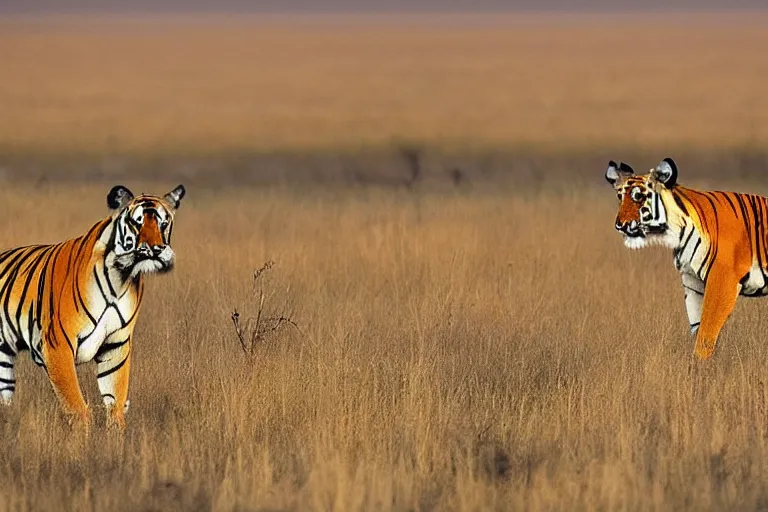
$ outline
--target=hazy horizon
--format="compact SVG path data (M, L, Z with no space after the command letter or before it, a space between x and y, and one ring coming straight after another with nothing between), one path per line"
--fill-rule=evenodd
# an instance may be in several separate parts
M609 0L583 0L576 3L566 0L477 0L469 9L462 0L392 0L384 2L380 0L326 0L320 3L309 0L261 0L256 2L245 0L136 0L126 7L125 2L117 0L26 0L21 6L16 0L0 0L0 13L111 13L164 12L168 13L263 12L276 13L287 12L322 13L345 12L412 12L416 11L439 12L536 11L560 11L569 12L592 11L611 11L723 10L766 9L764 0L736 0L732 1L716 0L620 0L616 2Z

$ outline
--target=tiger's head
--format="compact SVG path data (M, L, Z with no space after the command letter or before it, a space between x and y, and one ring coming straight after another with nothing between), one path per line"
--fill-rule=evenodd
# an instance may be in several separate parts
M185 188L180 185L162 197L144 194L135 197L131 191L124 186L118 185L111 189L107 197L107 203L112 212L114 227L111 246L114 254L114 266L124 274L135 277L141 273L166 272L174 267L175 254L170 245L173 228L174 216L185 193Z
M605 175L606 180L613 186L617 193L619 206L614 228L624 235L624 243L629 248L635 249L645 247L653 242L667 245L671 243L666 207L662 199L663 190L672 188L676 185L677 175L677 166L671 158L666 158L646 175L635 175L632 167L622 162L619 166L613 161L609 162Z

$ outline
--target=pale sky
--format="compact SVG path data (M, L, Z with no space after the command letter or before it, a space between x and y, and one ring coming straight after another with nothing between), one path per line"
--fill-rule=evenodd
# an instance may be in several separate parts
M270 12L291 11L316 12L350 11L354 12L415 10L420 11L450 11L525 10L631 10L636 11L666 9L767 9L766 0L0 0L0 12L52 12L57 13L98 12L142 12L163 11L167 12L236 11Z

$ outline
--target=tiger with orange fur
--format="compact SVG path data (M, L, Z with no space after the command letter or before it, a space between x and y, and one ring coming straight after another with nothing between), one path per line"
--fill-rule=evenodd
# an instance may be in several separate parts
M677 183L678 169L672 158L666 158L646 175L636 175L628 164L609 162L605 177L617 192L619 204L615 227L624 237L625 246L635 249L658 243L672 249L676 269L681 273L687 314L692 334L696 334L695 355L703 361L712 357L721 330L734 309L738 296L758 297L768 295L768 198L752 194L717 191L701 191L683 187Z
M0 254L0 403L11 404L16 385L14 365L20 351L28 350L34 362L45 369L54 390L66 412L82 425L89 426L89 412L78 382L75 366L95 359L97 363L97 382L110 424L125 429L124 415L129 405L128 390L132 336L143 294L143 276L148 273L169 271L174 267L175 255L170 245L175 212L185 194L184 186L180 185L164 196L140 195L136 197L124 186L114 186L106 197L111 215L92 226L84 235L52 245L31 245L8 250Z

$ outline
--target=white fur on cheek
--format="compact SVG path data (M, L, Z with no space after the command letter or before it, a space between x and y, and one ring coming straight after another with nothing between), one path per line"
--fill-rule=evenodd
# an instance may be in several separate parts
M158 259L167 265L173 263L175 256L174 252L170 246L165 246L158 256Z

